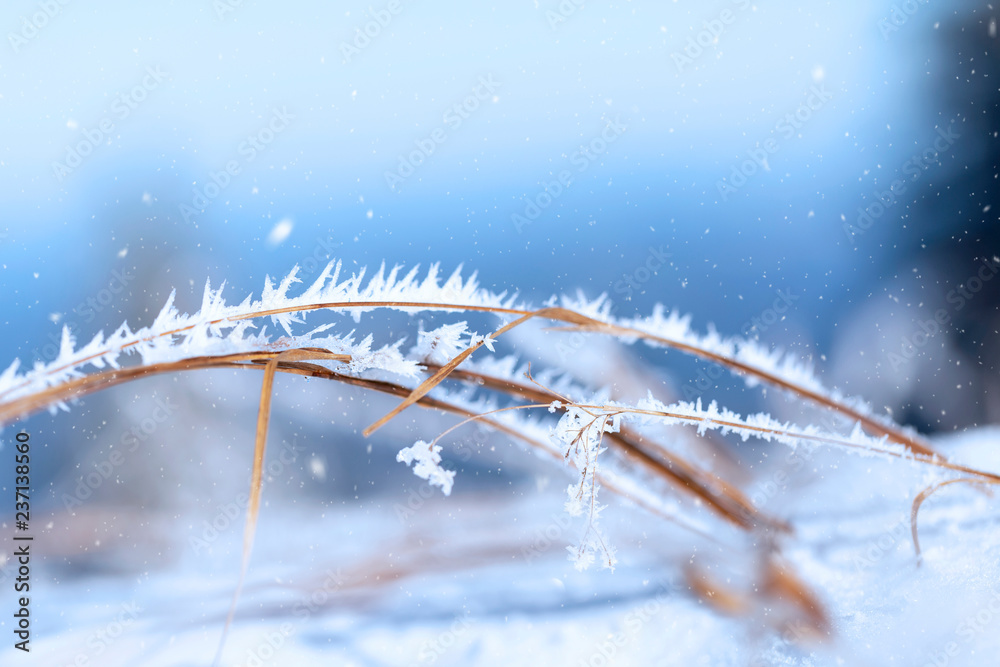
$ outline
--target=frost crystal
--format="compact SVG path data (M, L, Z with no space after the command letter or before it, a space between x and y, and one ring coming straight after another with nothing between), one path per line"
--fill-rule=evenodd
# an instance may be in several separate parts
M307 316L349 314L357 324L364 313L390 308L408 314L428 312L491 311L502 319L533 310L512 296L480 288L475 274L463 279L460 267L445 279L434 263L420 279L416 267L404 273L400 266L369 273L364 268L345 278L341 261L329 263L315 280L297 294L289 294L300 280L297 265L279 281L267 276L258 301L249 294L238 304L228 304L223 297L224 283L217 288L206 282L199 311L191 315L177 311L173 291L150 325L133 331L125 322L107 337L102 330L81 348L68 328L64 328L55 360L39 361L23 373L17 360L0 373L0 406L84 377L88 366L93 369L118 368L128 354L139 358L138 366L204 357L314 348L350 358L342 361L319 360L314 363L351 377L392 375L393 383L420 378L422 364L445 365L466 349L481 346L495 352L494 338L470 330L467 321L450 322L419 333L410 351L401 351L403 340L377 348L372 335L328 331L338 325L326 322L301 333ZM513 412L490 413L503 405L469 387L453 392L441 385L431 394L477 415L493 414L487 419L518 433L546 454L569 463L579 475L568 491L567 512L587 523L578 545L570 549L576 566L582 568L596 560L612 568L616 559L597 523L604 506L597 500L601 484L676 520L679 513L648 488L656 480L638 479L634 469L620 467L613 455L603 459L605 433L618 433L624 419L638 427L649 422L695 425L700 435L709 430L788 443L838 444L866 454L906 455L905 447L868 436L859 424L850 436L835 436L811 426L798 430L763 413L742 417L711 402L706 409L699 400L666 405L650 396L631 407L611 401L609 391L595 393L580 379L559 369L538 371L537 381L560 399L540 402L552 414L563 412L555 428L547 413L537 418ZM752 385L764 380L838 403L865 417L877 419L865 404L822 386L807 364L751 341L724 337L711 328L704 335L691 331L691 318L657 305L649 317L617 318L606 294L590 300L579 292L574 296L551 297L544 305L562 307L611 326L607 328L620 342L631 343L641 339L650 346L674 346L724 364ZM396 460L413 466L414 473L450 494L456 473L441 468L440 446L421 441L400 451ZM516 387L528 368L515 357L480 354L463 362L462 368ZM563 397L589 395L592 405L583 406ZM49 409L69 409L63 402L54 402ZM587 364L575 355L577 370ZM269 334L266 324L280 334Z
M465 321L445 325L430 331L419 331L418 340L412 351L413 356L431 363L441 365L445 364L467 347L462 339L468 334L467 325Z
M598 525L599 516L605 506L598 502L598 456L606 450L602 445L603 433L617 431L619 421L615 419L613 425L610 416L572 406L566 406L564 414L552 432L552 438L565 447L564 456L579 472L579 481L567 488L568 499L565 505L566 512L573 517L586 517L585 531L578 545L569 547L570 558L578 570L586 569L595 560L597 553L602 555L601 561L606 568L613 569L616 561L613 549L609 547Z
M445 496L450 495L453 483L455 472L446 470L440 466L441 459L440 452L442 447L418 440L413 446L401 449L397 455L396 460L409 465L415 461L414 472L418 477L428 480L431 485L440 486Z
M221 355L258 351L264 348L321 347L332 341L342 349L332 351L359 357L350 369L356 374L361 367L397 373L406 377L416 376L418 361L403 358L396 345L371 351L371 338L363 340L358 350L343 349L349 337L312 339L321 329L302 335L294 335L294 326L303 323L308 313L319 310L350 314L358 323L363 313L389 308L409 313L432 310L450 311L454 305L508 309L521 307L515 297L479 288L475 273L463 280L460 267L442 283L438 264L431 265L422 281L417 278L418 266L403 274L400 265L387 271L384 265L366 280L367 269L342 279L343 263L335 260L326 266L317 279L297 296L288 295L293 285L301 282L297 265L277 284L267 275L259 301L250 295L237 305L227 304L223 296L225 282L216 289L206 280L200 311L191 315L179 312L175 306L176 292L172 292L150 326L133 331L124 323L107 339L101 331L81 349L67 327L63 330L57 357L49 363L38 361L26 373L18 374L20 366L16 361L0 374L0 404L85 376L82 369L88 365L96 369L117 368L123 355L138 354L143 365L183 360L196 356ZM459 350L473 336L462 323L437 330L441 352L433 358L441 359L451 350ZM247 335L264 316L287 335L275 341L262 328L256 336ZM64 403L56 403L50 410L69 409ZM493 339L480 337L489 347ZM405 303L419 303L424 305L406 307Z

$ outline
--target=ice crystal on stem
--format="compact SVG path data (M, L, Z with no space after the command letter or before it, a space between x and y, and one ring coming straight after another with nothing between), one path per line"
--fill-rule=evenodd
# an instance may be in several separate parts
M564 507L569 515L575 517L586 517L585 531L579 543L568 548L571 559L578 570L586 569L594 561L597 554L602 556L601 561L605 567L613 569L616 562L614 550L609 546L598 524L598 519L605 506L598 501L598 456L605 451L603 444L604 432L617 432L617 422L606 415L592 412L575 406L567 406L551 436L564 447L564 457L579 473L578 481L567 488L568 499Z
M418 477L428 480L431 485L440 486L445 496L450 495L454 480L455 472L446 470L441 467L441 446L419 441L412 446L401 449L397 455L396 460L409 465L415 462L413 468L414 472Z

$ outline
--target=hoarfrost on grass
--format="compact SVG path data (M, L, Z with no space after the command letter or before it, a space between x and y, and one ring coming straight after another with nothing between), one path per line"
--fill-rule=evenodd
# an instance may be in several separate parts
M414 445L401 449L397 455L396 461L410 465L415 462L413 470L418 477L428 480L431 485L441 487L443 493L447 496L451 494L455 472L446 470L441 467L441 446L418 440Z

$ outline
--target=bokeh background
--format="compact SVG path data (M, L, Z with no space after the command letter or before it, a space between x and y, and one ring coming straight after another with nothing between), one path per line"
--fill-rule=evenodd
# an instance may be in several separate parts
M54 359L63 325L85 341L98 331L150 323L174 287L182 311L197 309L205 279L225 283L236 301L297 263L309 274L333 257L350 267L441 262L446 273L461 263L490 289L518 291L536 304L559 292L608 293L618 314L647 313L656 302L693 314L695 328L752 336L810 358L825 381L930 434L1000 421L999 280L974 281L1000 252L997 12L986 2L610 2L422 3L198 1L151 3L13 0L0 11L0 113L5 130L0 138L0 364ZM58 515L65 490L167 399L178 411L97 496L140 526L151 507L207 507L245 484L258 381L207 374L130 386L86 401L68 414L35 416L23 423L47 449L34 471L40 502ZM277 437L303 443L295 474L281 480L290 493L347 503L393 473L394 493L404 476L390 451L365 450L347 407L331 436L330 395L316 396L311 385L278 405ZM67 569L126 567L127 548L110 561L80 552L93 536L83 527L62 546ZM861 226L859 219L897 179L909 179L907 188ZM566 170L571 182L552 200L537 197ZM943 308L948 322L924 338L915 335ZM766 313L784 295L790 306L773 320ZM669 255L656 272L642 272L651 256ZM508 484L510 478L482 473L479 483ZM363 455L344 454L342 443L358 444ZM434 152L410 158L430 141ZM769 145L766 161L749 162ZM399 172L401 160L421 163Z
M904 369L891 369L886 357L910 331L976 271L978 260L996 253L996 90L995 19L985 3L921 4L911 13L893 14L893 3L668 3L585 4L569 15L543 3L449 9L404 4L358 53L356 32L374 19L363 3L293 3L278 9L255 3L180 2L152 7L107 2L86 9L69 2L34 33L22 23L40 10L33 3L12 3L5 12L8 44L0 56L6 134L2 143L3 350L30 363L67 323L83 337L157 310L173 286L192 308L206 278L225 280L241 295L307 257L332 255L364 267L382 262L464 264L480 271L485 284L544 298L554 291L610 292L625 313L662 301L735 334L782 289L801 296L782 322L758 335L824 359L820 366L926 430L964 426L992 417L981 372L996 370L987 339L996 331L996 283L990 283ZM954 121L959 136L866 231L852 237L845 230L938 135ZM672 261L626 300L613 286L645 261L650 246L667 248ZM520 231L512 219L563 170L572 171L572 185ZM770 137L779 148L737 191L721 196L719 184ZM446 140L394 190L384 177L437 128ZM241 171L202 211L185 216L181 210L234 160ZM293 117L250 162L239 148L282 108ZM823 86L830 94L790 138L775 126L807 101L813 86ZM616 118L628 128L580 171L574 156ZM55 166L108 119L114 126L61 181ZM455 126L453 106L469 97L481 77L493 77L499 87ZM679 56L714 23L723 29L701 55L678 67ZM960 380L932 396L940 414L917 379L958 373ZM268 237L282 220L293 226L279 243ZM132 277L114 299L100 293L121 280ZM147 78L147 67L165 72L162 82Z

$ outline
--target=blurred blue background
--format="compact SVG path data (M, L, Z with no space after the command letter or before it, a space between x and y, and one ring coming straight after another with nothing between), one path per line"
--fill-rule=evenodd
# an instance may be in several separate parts
M999 254L997 9L984 1L801 2L536 0L510 3L178 1L163 3L9 0L0 11L0 372L17 357L25 364L55 359L63 325L84 343L100 330L149 325L174 287L181 310L198 309L206 277L237 302L299 263L307 280L329 259L342 258L350 270L386 263L477 270L483 286L541 303L554 293L609 294L617 315L647 314L657 302L692 314L695 329L750 336L812 361L824 381L927 433L1000 422L1000 283L991 259ZM87 397L67 415L36 415L11 428L30 430L44 588L37 630L75 647L103 600L175 605L169 613L150 615L150 637L173 644L174 628L190 626L211 652L232 591L242 538L234 521L206 557L188 540L247 488L260 378L213 370L145 380ZM519 505L541 520L564 502L559 480L548 487L552 505L534 501L561 472L471 428L456 433L446 463L459 471L456 492L502 498L430 510L411 526L391 513L420 483L394 456L399 449L455 423L432 413L419 428L409 411L367 442L358 434L366 419L396 403L344 388L281 379L275 400L268 456L292 446L295 463L267 480L255 576L272 583L287 575L266 568L280 561L293 575L321 571L367 538L374 553L406 553L432 523L446 535L465 508ZM659 351L639 375L663 393L705 377L703 364L671 358L674 384L659 385ZM766 409L793 420L770 395L711 386L734 410ZM767 456L767 445L739 449L745 468L712 458L711 465L741 484ZM596 346L573 360L588 381L620 360ZM400 614L424 619L437 584L413 598ZM126 462L88 487L83 481L122 450ZM512 522L496 520L496 535L516 541ZM145 435L134 449L124 445L139 426ZM0 552L0 582L13 571Z
M455 7L422 3L212 2L61 4L17 0L1 12L6 44L0 51L0 108L6 129L0 147L0 281L4 321L0 343L7 359L51 359L61 324L87 338L126 319L134 326L149 322L174 286L182 308L196 309L205 278L228 281L233 299L260 289L265 274L284 274L292 264L342 256L350 265L464 263L490 287L518 290L536 302L561 291L609 292L620 314L646 313L656 301L693 313L697 328L712 322L724 333L739 334L784 291L799 298L779 323L746 331L814 359L828 380L925 429L952 428L997 418L986 388L996 363L997 291L993 282L906 368L891 368L888 354L989 256L998 252L996 230L996 13L986 3L774 3L530 2ZM959 136L870 227L852 235L849 226L953 120ZM514 220L566 169L571 184L519 230ZM941 379L957 358L965 363L957 382L929 408L920 377ZM670 262L629 293L622 281L646 263L652 247L670 253ZM392 189L386 177L432 136L445 139ZM733 172L771 140L768 159L732 191ZM609 144L597 139L614 120L626 128Z

